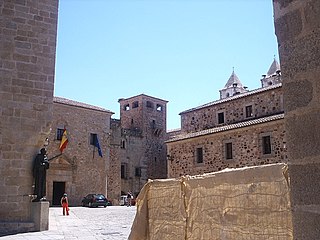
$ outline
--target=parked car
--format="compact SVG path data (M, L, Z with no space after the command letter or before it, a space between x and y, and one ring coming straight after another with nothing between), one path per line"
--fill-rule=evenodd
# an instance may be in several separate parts
M113 205L112 204L112 202L106 198L103 194L89 194L83 198L82 201L82 206L95 207L102 206L104 207Z

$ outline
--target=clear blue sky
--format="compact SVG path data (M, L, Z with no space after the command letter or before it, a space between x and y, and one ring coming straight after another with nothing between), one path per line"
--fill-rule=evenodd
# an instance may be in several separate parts
M54 95L102 107L115 112L112 118L119 118L119 98L128 98L142 93L169 101L167 108L167 129L180 128L180 112L215 100L219 99L219 90L224 87L234 68L241 82L251 90L259 88L261 76L267 72L275 55L278 60L277 40L274 33L272 0L60 0L56 63L55 88Z

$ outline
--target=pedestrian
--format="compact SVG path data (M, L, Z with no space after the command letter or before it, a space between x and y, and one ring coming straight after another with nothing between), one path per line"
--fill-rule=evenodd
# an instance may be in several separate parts
M130 206L131 208L131 203L132 195L130 191L128 191L127 196L127 207L129 207Z
M69 215L69 211L68 202L67 194L65 193L64 193L62 198L61 199L61 204L63 208L63 215Z

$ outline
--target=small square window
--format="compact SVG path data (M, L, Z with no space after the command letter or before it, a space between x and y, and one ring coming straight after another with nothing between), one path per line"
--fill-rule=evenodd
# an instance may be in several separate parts
M96 146L97 136L97 134L91 133L90 134L90 145L92 145Z
M163 106L159 104L156 105L156 110L159 111L163 111Z
M147 101L146 104L147 107L150 108L154 108L154 106L152 102L151 101Z
M220 112L219 114L218 112L218 124L220 124L224 123L225 119L224 121L224 112Z
M139 107L139 103L140 102L136 101L132 103L132 108L138 108Z
M64 129L58 128L57 131L56 139L58 140L62 140L62 136L63 136Z
M130 109L130 108L129 104L125 104L127 105L124 105L123 110L125 111L129 111Z
M198 147L197 149L196 147L196 163L200 164L198 163L203 163L203 149L202 147Z
M271 141L271 137L269 136L263 136L262 139L262 151L264 155L269 154L273 153L272 152Z
M233 159L233 155L232 142L227 142L229 143L225 143L225 156L227 160Z

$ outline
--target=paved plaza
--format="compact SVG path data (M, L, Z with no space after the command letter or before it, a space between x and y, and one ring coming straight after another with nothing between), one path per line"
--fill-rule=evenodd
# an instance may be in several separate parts
M70 216L62 216L62 207L50 207L49 230L47 231L35 232L18 234L0 237L1 240L38 240L36 239L45 240L53 240L60 239L75 240L79 239L84 240L94 240L98 239L111 240L127 240L130 233L132 224L136 213L136 207L116 206L109 206L105 208L70 207Z

